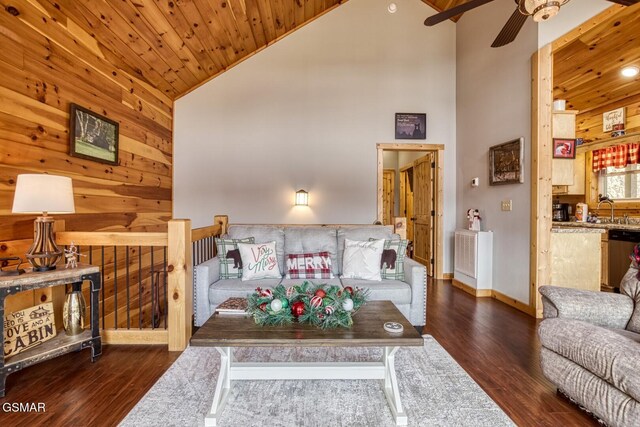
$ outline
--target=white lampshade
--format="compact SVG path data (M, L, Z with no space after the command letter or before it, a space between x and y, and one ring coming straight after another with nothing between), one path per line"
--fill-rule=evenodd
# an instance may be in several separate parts
M17 176L17 180L12 211L14 213L21 213L40 214L44 212L55 214L70 213L75 213L73 193L72 180L68 177L43 174L23 174Z
M296 192L295 205L302 206L308 206L308 201L309 193L302 189Z

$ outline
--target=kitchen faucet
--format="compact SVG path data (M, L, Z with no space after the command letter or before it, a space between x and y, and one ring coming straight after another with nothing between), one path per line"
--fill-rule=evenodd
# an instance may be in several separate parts
M610 219L613 224L614 220L614 209L613 200L611 200L608 196L604 196L600 194L599 197L599 202L596 209L600 209L601 204L604 203L609 203L611 212L610 213Z

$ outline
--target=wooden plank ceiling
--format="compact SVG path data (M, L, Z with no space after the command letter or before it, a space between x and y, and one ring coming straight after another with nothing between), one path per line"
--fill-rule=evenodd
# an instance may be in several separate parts
M624 99L634 94L640 93L640 76L633 78L623 77L620 72L622 67L629 65L640 66L640 4L630 7L622 8L619 12L554 53L554 99L567 99L567 109L577 109L583 113Z
M25 1L39 9L45 17L60 24L75 36L77 42L87 46L98 56L145 83L163 92L168 98L173 99L189 91L293 31L348 0L81 0L2 0L5 11L17 17L23 12ZM438 10L443 10L465 1L463 0L422 0Z
M563 47L554 53L554 99L567 99L567 109L580 110L577 119L577 136L590 142L609 137L609 133L605 133L602 128L602 114L607 111L622 107L626 109L626 128L628 133L640 131L640 75L633 78L621 76L621 70L624 66L633 65L640 67L640 3L634 6L622 8L611 17L592 28L577 39Z

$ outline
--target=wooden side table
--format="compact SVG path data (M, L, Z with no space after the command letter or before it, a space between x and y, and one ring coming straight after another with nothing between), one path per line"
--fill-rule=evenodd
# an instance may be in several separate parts
M41 344L17 354L5 362L4 350L0 359L0 397L5 396L5 382L8 375L30 366L73 351L79 351L86 348L91 347L91 362L96 361L101 354L101 338L99 334L99 291L101 287L101 278L98 267L84 264L80 264L76 269L59 268L55 270L44 272L37 272L29 271L21 276L0 277L0 337L4 337L4 304L6 297L23 291L68 284L79 286L85 281L90 281L90 329L74 336L67 336L62 328L55 337Z

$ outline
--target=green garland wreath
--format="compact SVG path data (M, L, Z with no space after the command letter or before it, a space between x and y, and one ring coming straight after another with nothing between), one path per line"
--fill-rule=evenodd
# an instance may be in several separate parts
M262 289L258 287L255 292L248 296L248 307L247 312L252 316L257 324L262 326L291 324L296 320L300 323L309 323L323 329L327 329L339 327L351 327L353 323L352 316L368 300L369 290L365 289L322 284L317 286L307 280L301 284L286 288L281 284L272 289Z

